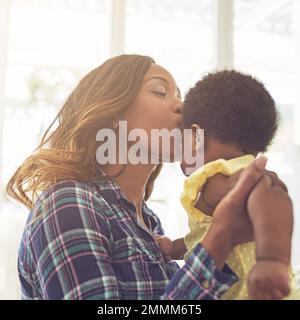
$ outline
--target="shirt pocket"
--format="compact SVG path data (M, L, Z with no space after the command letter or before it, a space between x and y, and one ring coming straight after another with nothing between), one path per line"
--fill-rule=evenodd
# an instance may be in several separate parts
M111 263L121 291L124 296L124 299L157 299L162 295L169 280L170 275L162 256L156 249L151 250L151 245L144 244L144 240L137 237L134 238L129 236L115 242Z
M121 293L122 299L141 299L146 300L151 299L158 299L162 295L169 280L161 264L157 262L152 262L140 260L141 261L121 262L117 261L112 262L112 266L114 271L115 276L118 282L118 286Z
M140 262L140 261L156 263L160 263L164 260L162 254L159 249L160 248L154 247L157 245L153 243L146 243L144 240L137 237L127 236L123 238L114 242L114 247L112 251L112 260L116 262Z

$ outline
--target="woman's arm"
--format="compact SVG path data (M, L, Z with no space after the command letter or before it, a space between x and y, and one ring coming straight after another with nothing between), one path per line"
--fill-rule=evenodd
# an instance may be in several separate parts
M172 300L182 299L193 300L218 300L237 280L236 275L228 268L226 266L221 270L217 267L215 261L205 248L199 243L194 249L185 264L175 275L167 285L161 299Z

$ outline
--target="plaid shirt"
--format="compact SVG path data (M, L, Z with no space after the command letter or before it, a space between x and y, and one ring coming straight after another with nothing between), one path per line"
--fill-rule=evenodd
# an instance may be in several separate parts
M18 268L23 299L218 299L238 279L227 267L222 271L218 270L205 249L199 244L181 269L175 261L165 261L159 247L154 239L153 234L160 235L164 234L159 218L148 207L143 200L142 207L143 218L150 232L145 229L138 221L133 204L128 201L116 183L112 181L100 181L94 184L68 180L57 183L43 192L29 216L20 245L18 261Z

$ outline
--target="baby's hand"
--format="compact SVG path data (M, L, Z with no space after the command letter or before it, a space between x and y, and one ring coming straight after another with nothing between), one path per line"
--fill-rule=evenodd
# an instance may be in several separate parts
M165 259L167 260L171 260L172 259L173 249L173 241L167 237L163 236L154 236L154 237L158 244L163 254Z
M261 260L253 267L249 275L248 280L248 285L249 299L254 300L280 300L289 294L290 290L289 279L289 269L288 265L282 262L274 260Z

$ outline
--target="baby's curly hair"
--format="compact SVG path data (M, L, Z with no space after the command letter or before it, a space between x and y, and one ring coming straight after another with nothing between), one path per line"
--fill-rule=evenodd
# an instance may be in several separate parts
M194 123L198 124L204 131L205 135L214 137L218 142L235 145L240 148L243 152L255 154L266 151L274 136L278 126L279 119L279 115L274 101L262 83L250 75L244 74L233 70L231 71L221 71L207 75L188 91L185 97L183 112L183 119L182 124L183 128L188 128Z

